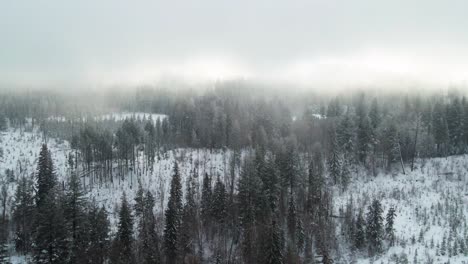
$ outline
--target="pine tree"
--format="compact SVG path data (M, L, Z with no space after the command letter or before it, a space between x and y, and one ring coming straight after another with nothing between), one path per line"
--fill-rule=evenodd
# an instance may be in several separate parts
M287 221L288 231L289 235L293 242L295 242L296 231L297 219L296 205L295 204L293 193L292 192L290 193L289 202L288 212Z
M333 180L334 184L336 184L340 183L341 169L341 156L339 146L336 137L336 132L334 128L332 128L332 130L330 134L330 152L328 160L328 167L330 174L330 175Z
M55 187L56 181L55 175L53 167L52 161L49 150L48 151L47 145L43 144L39 155L38 164L37 181L36 204L38 208L42 206L43 200L48 196L50 191Z
M258 204L262 204L262 199L261 194L257 191L262 189L262 183L255 171L252 160L246 159L242 168L238 184L238 190L237 201L239 212L239 218L242 234L241 246L244 263L257 263L257 258L256 251L254 247L256 239L255 228L255 224L259 216L259 211Z
M87 230L85 208L85 195L81 187L81 183L76 173L72 173L68 182L68 188L65 197L65 218L67 222L67 227L68 231L71 235L70 256L70 263L77 263L79 258L80 259L84 258L87 241Z
M462 125L462 107L458 98L454 98L451 104L448 105L447 114L447 122L448 134L451 152L450 150L450 154L455 154L459 153L460 149L460 144L462 141L463 134Z
M381 121L380 112L377 100L378 99L374 98L371 105L369 112L369 116L371 124L373 130L376 130L379 125Z
M166 257L166 262L172 264L176 263L177 255L177 248L179 236L179 229L181 220L182 204L182 198L181 181L177 161L174 164L174 170L170 190L170 194L166 211L165 212L164 244L165 251Z
M278 206L279 186L278 172L277 174L274 162L272 158L268 158L264 164L264 169L260 173L259 177L261 178L263 185L263 192L267 199L269 208L269 212L275 212Z
M389 241L391 247L392 246L393 246L395 241L394 218L395 220L396 214L395 209L394 207L390 207L386 216L386 219L385 232Z
M144 195L144 199L143 212L140 219L139 225L138 242L140 243L139 250L139 263L151 264L156 263L160 263L159 245L159 241L158 236L156 232L156 220L153 213L153 209L155 204L154 197L148 189Z
M215 186L213 195L212 212L213 218L220 224L224 223L225 219L227 215L226 200L226 192L224 183L222 183L218 176Z
M144 129L147 134L146 136L145 143L145 152L147 159L147 163L150 167L152 171L155 159L156 141L156 132L154 124L150 119L145 125Z
M144 198L145 192L142 186L141 182L139 182L137 191L134 199L135 203L134 208L136 217L140 217L144 214L145 206L145 196Z
M345 160L342 165L340 175L340 180L343 190L345 190L348 186L349 183L351 179L350 162L347 160Z
M372 203L368 208L366 223L366 229L367 237L369 244L369 250L371 254L379 253L382 248L383 228L382 206L378 200L374 199Z
M398 131L395 123L391 122L384 132L382 137L384 137L382 141L385 155L387 156L387 160L388 164L387 168L389 169L392 163L399 161L400 157L400 151L399 140Z
M15 224L15 247L17 252L23 253L27 253L31 251L32 236L33 228L33 220L35 217L35 212L33 190L33 181L23 176L19 181L15 195L15 202L13 210L13 219Z
M183 260L186 256L195 254L195 248L194 241L197 234L198 229L197 222L198 222L197 215L197 207L194 196L195 192L193 188L193 180L191 176L187 181L186 185L185 198L185 202L182 213L179 241L178 240L179 246L180 255Z
M356 133L356 129L352 118L350 114L346 114L342 119L338 126L336 131L337 133L337 139L338 143L347 158L352 159L351 154L354 153L355 149Z
M37 263L62 263L68 259L67 229L63 210L64 204L60 201L64 201L63 195L56 189L56 180L51 157L46 145L43 144L39 157L37 179L37 190L35 199L36 203L36 210L37 214L34 224L34 261Z
M278 227L275 221L273 220L269 228L268 229L268 239L265 240L265 244L263 251L265 255L264 259L263 259L262 263L267 264L280 264L284 263L283 260L282 250L281 243L280 232L278 231Z
M434 138L437 145L437 151L439 155L444 155L445 153L445 147L448 142L448 130L446 116L444 108L441 103L437 103L434 107L433 114L432 126L434 130Z
M357 148L357 155L360 162L363 163L365 162L368 155L369 154L372 142L372 128L370 124L369 119L366 114L366 116L360 117L359 122L358 120L357 139L357 143L358 141Z
M203 179L202 187L201 208L201 217L205 227L207 227L210 221L212 215L211 211L212 207L212 195L211 176L210 178L206 172Z
M309 165L308 176L308 184L307 207L308 214L312 214L318 207L321 203L322 197L322 189L324 184L323 171L323 163L321 154L318 152L313 155L313 159L311 161Z
M295 236L296 240L296 245L299 252L299 253L303 251L305 242L305 235L304 228L302 220L298 217L296 225L296 232Z
M94 200L90 208L88 216L89 230L89 243L86 251L87 253L86 255L87 263L98 263L102 264L106 259L109 249L110 245L109 234L110 228L110 224L107 213L104 207L99 208Z
M130 206L129 205L125 193L122 197L121 206L119 212L119 216L118 229L116 237L114 241L113 249L113 253L114 263L135 263L135 260L133 250L134 235L133 226L134 222Z
M63 197L60 197L56 190L52 189L46 196L42 196L41 200L41 204L37 211L35 227L34 248L34 263L65 263L68 259L68 237L65 218L63 214L63 204L59 201L63 201Z
M354 247L359 250L363 248L366 242L366 237L365 222L362 211L360 209L356 222L354 237Z

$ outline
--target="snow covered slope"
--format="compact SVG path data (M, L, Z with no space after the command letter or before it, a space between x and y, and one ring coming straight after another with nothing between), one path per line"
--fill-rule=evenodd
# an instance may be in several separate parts
M468 214L468 156L455 156L446 158L438 158L418 161L417 168L404 174L380 174L376 177L365 175L357 175L345 193L337 195L335 201L337 210L341 207L345 207L346 202L352 197L355 207L364 209L364 213L368 212L366 208L375 198L382 202L384 213L384 218L390 206L395 206L397 215L395 222L396 238L396 245L388 249L388 244L385 248L385 254L376 257L372 262L379 263L404 263L405 258L412 262L416 260L419 263L444 263L450 260L450 263L468 263L468 256L459 253L461 246L468 246L467 224ZM348 261L355 260L359 263L370 263L371 259L367 258L365 252L357 253L343 252L343 259ZM444 236L446 240L444 253L442 248Z
M352 197L356 208L363 208L365 213L367 207L375 197L382 202L385 215L390 206L396 207L397 216L395 222L396 236L396 245L390 248L386 244L384 253L372 259L367 256L366 252L352 252L342 237L339 226L337 230L340 247L340 258L335 263L404 263L406 258L410 263L415 260L419 263L446 263L450 258L450 263L468 263L468 257L454 251L455 246L459 251L462 244L468 248L467 224L468 212L468 156L454 156L454 157L423 160L418 161L415 171L405 174L379 174L376 178L361 171L357 176L356 174L346 192L335 191L335 210L338 214L339 208L343 208ZM194 175L200 186L205 171L215 178L220 175L222 180L228 183L229 163L232 151L217 151L185 149L178 149L168 152L155 162L153 171L143 169L144 158L140 152L139 164L133 173L125 176L125 180L119 181L116 177L113 183L107 182L90 184L86 176L82 178L89 197L106 206L114 228L116 222L118 205L124 192L132 203L138 187L138 181L153 193L156 199L156 212L162 212L167 201L167 197L174 161L178 160L183 182L188 175ZM37 167L37 159L43 139L38 132L23 132L18 129L0 133L0 146L3 150L3 158L0 158L0 179L8 185L9 196L8 213L12 204L17 179L22 176L32 177ZM47 143L51 152L59 182L65 182L69 174L67 158L70 151L69 143L49 138ZM14 170L13 179L7 179L5 169ZM444 236L446 241L445 251L442 246Z

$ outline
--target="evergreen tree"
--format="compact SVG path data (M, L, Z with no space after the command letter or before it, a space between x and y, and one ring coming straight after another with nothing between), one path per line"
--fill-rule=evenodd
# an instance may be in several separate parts
M41 149L38 164L36 202L36 218L34 224L34 261L37 263L64 263L68 258L67 230L63 209L64 206L62 202L64 199L56 187L56 180L51 157L46 145L44 144Z
M140 219L139 226L138 241L140 244L139 249L139 262L147 264L160 263L159 245L159 241L158 236L156 232L156 220L153 213L153 209L155 204L154 198L149 190L144 194L144 199L143 212Z
M89 243L86 252L86 258L88 263L92 263L103 264L105 261L108 254L109 249L110 245L109 233L110 229L110 224L107 213L104 207L99 208L94 200L91 206L88 216L89 230Z
M382 249L383 229L383 221L382 212L383 212L381 204L378 200L374 199L372 203L368 208L366 223L366 230L370 253L373 254L378 253Z
M222 183L218 176L215 186L213 196L213 203L212 213L213 217L217 222L221 224L224 223L225 219L227 215L226 200L226 192L224 183Z
M390 246L393 246L395 241L394 218L395 220L396 214L395 209L394 207L390 207L386 216L386 219L385 232L389 241Z
M380 111L377 100L378 99L374 98L371 105L369 112L369 116L371 124L373 130L376 130L379 125L381 121Z
M264 248L263 250L264 254L264 258L262 262L262 263L267 264L280 264L284 263L283 259L281 242L280 233L278 229L278 227L275 221L273 220L269 228L268 229L268 239L265 240Z
M352 118L350 114L346 114L342 119L338 126L336 130L337 136L337 141L339 145L347 157L347 158L352 159L351 154L354 153L355 149L356 133L356 129Z
M372 140L372 128L369 121L369 119L366 114L365 116L360 117L358 121L357 138L357 154L358 158L361 163L364 163L368 155L371 148Z
M38 164L36 195L36 204L39 210L42 205L43 201L49 194L51 190L55 187L56 181L55 175L52 162L51 156L46 144L43 144L39 155Z
M203 179L202 187L201 208L201 216L203 223L205 227L209 224L212 214L211 212L212 206L212 193L211 176L210 178L206 172Z
M194 241L197 234L198 229L197 222L198 224L197 211L197 206L195 200L195 191L193 187L193 180L191 176L187 181L185 194L186 194L184 207L183 208L181 221L180 234L178 244L179 242L179 249L182 259L185 259L185 256L195 255L195 248Z
M458 154L460 150L460 143L462 143L463 134L462 117L462 110L463 112L462 106L458 98L454 98L452 102L447 107L447 123L448 135L450 146L450 154Z
M146 133L145 144L145 152L147 159L147 163L150 167L152 171L156 154L155 149L156 151L156 130L153 122L150 119L145 125L144 129Z
M390 168L391 164L400 160L400 149L398 131L396 126L394 122L391 122L384 132L384 137L382 141L383 143L384 152L387 157L388 164L388 168Z
M65 218L63 214L63 206L60 201L64 198L58 195L56 190L52 189L46 196L42 196L41 200L41 204L37 211L35 227L34 246L34 262L37 263L58 263L56 264L65 263L68 259L68 237Z
M295 242L296 234L297 216L296 207L293 194L291 191L289 198L289 203L287 220L287 224L289 236L293 242Z
M177 161L174 164L174 170L170 190L170 194L166 211L165 212L164 244L164 246L166 257L166 262L171 264L176 263L177 255L177 248L179 236L179 229L181 220L182 204L182 198L181 181Z
M334 184L336 184L340 183L341 169L341 156L339 146L336 137L336 132L334 128L331 129L330 138L330 152L328 160L328 167L330 174L330 175L333 180Z
M70 263L77 263L79 258L80 259L84 258L87 241L87 231L85 208L85 195L81 187L81 183L76 173L72 173L68 182L68 187L65 198L65 218L67 222L67 227L68 231L71 236L70 255Z
M433 112L433 117L432 126L434 130L434 138L437 145L437 151L439 155L441 155L445 154L445 147L448 141L448 130L446 117L444 109L441 103L437 102L435 106Z
M32 236L33 228L33 220L35 217L35 208L33 192L33 181L25 177L22 177L19 182L16 190L15 197L15 202L13 210L13 218L15 225L15 247L17 252L23 253L27 253L31 251Z
M356 223L354 235L354 247L359 250L363 248L366 242L366 233L365 226L366 224L363 215L362 211L360 210L357 218Z
M262 189L262 183L261 181L255 172L252 160L246 159L242 168L238 184L238 190L237 201L239 212L239 218L242 234L241 248L244 262L247 263L257 263L257 253L255 249L256 234L253 232L255 229L255 224L259 217L259 210L258 205L263 203L261 195L258 191Z
M116 237L114 241L113 250L113 263L135 263L135 260L133 250L134 235L133 226L134 222L130 206L129 205L124 192L121 203L121 207L119 211L119 216L118 229Z

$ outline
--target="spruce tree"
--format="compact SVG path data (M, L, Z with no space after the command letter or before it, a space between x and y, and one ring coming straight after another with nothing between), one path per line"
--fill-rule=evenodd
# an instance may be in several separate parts
M366 223L366 230L369 247L370 254L374 254L379 252L382 248L383 231L383 222L382 211L383 213L382 207L380 203L376 198L368 208Z
M37 174L36 199L36 204L38 208L42 206L43 200L48 196L50 191L55 187L56 181L52 160L47 145L43 144L39 155L38 164Z
M86 257L88 263L97 263L101 264L105 262L109 250L110 244L109 234L110 228L110 224L107 212L103 205L100 209L94 200L91 205L88 216L89 230L89 243L86 252L87 252Z
M395 209L394 207L390 207L386 216L386 220L385 231L387 238L389 241L390 246L393 246L395 241L394 218L395 220L396 214Z
M296 234L297 216L296 207L293 194L291 191L289 199L288 215L287 218L287 224L289 236L292 241L295 242L296 238Z
M149 190L145 194L144 198L143 213L141 216L139 224L139 229L138 242L140 243L139 250L139 262L146 264L160 263L159 244L159 240L158 236L156 232L156 220L153 213L153 209L155 204L154 198Z
M433 114L432 126L434 130L434 136L435 142L437 146L437 151L439 155L445 155L446 151L445 146L447 145L449 136L448 134L448 130L445 110L441 103L438 102L434 107Z
M52 189L46 196L42 196L41 200L41 204L37 211L35 227L34 246L34 263L64 263L69 259L68 252L68 237L65 217L63 211L63 205L61 202L64 198L57 193L59 191Z
M68 250L67 231L63 205L64 198L62 193L56 187L56 178L53 167L53 163L50 154L46 145L44 144L41 149L38 165L37 182L37 190L35 199L36 203L36 216L34 224L34 261L37 263L64 263L68 258Z
M135 260L133 250L134 235L133 226L134 222L130 206L129 205L125 193L122 197L121 206L119 212L119 216L118 229L113 248L114 252L113 253L114 263L135 263Z
M462 143L463 132L462 127L463 129L462 122L462 107L460 102L458 98L454 98L452 102L447 107L447 125L450 147L450 154L458 154L460 150L460 143Z
M357 154L358 160L362 163L364 163L370 151L371 146L372 142L372 128L369 119L367 115L366 115L359 117L358 123L357 134Z
M377 100L378 99L374 98L371 105L369 112L369 116L372 128L374 129L372 130L376 130L380 123L381 122L380 111Z
M170 188L170 194L167 207L165 213L164 243L164 246L166 258L166 262L172 264L176 263L177 257L177 248L179 236L179 229L181 220L182 202L182 198L181 181L177 161L174 164L174 170Z
M330 175L333 180L334 184L336 184L340 183L341 169L341 156L339 146L336 137L336 132L334 128L332 128L330 132L330 152L328 160L328 167Z
M203 179L202 187L201 208L201 216L204 226L207 227L210 221L212 215L211 211L212 207L212 193L211 176L210 178L206 172Z
M197 207L194 196L195 194L193 187L193 180L191 176L187 181L186 185L185 198L185 202L182 213L181 222L180 232L179 237L179 247L180 255L183 259L187 256L195 254L195 245L194 241L197 235L198 230Z
M88 232L86 222L87 220L85 212L86 201L84 195L85 195L81 187L81 183L77 174L73 172L69 178L67 191L65 197L65 218L67 222L67 227L68 231L71 236L70 253L70 263L77 263L79 259L83 259L86 252L87 236Z
M212 214L214 219L220 224L224 223L225 219L227 215L226 192L224 183L222 183L218 176L215 186L213 194L213 201Z
M268 237L265 241L263 252L264 256L262 263L267 264L280 264L284 263L283 259L281 241L280 232L275 220L272 220L270 227L268 229Z
M355 224L356 224L355 228L354 237L354 247L359 250L363 248L366 242L366 237L365 222L362 211L360 210Z
M15 247L17 252L23 253L27 253L31 251L32 236L33 228L33 220L35 217L35 208L33 192L33 181L25 177L22 177L19 182L16 190L15 197L15 202L13 210L13 218L15 225Z
M337 141L344 153L347 158L352 159L352 158L351 154L354 153L356 146L356 130L353 119L352 119L350 114L346 114L342 119L338 125L337 130L336 128L337 137Z

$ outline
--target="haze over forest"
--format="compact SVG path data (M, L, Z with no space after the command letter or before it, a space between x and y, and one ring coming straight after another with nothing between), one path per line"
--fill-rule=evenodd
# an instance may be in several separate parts
M1 87L98 88L113 86L130 86L153 85L165 80L177 80L191 83L239 79L272 83L283 82L316 89L323 89L362 86L382 87L415 86L445 87L450 85L465 86L467 78L468 37L466 30L468 19L464 11L467 7L466 1L392 1L383 3L369 0L347 1L300 0L296 1L170 1L140 1L136 3L125 1L87 1L67 2L51 0L30 2L20 1L4 1L0 10L0 79Z

